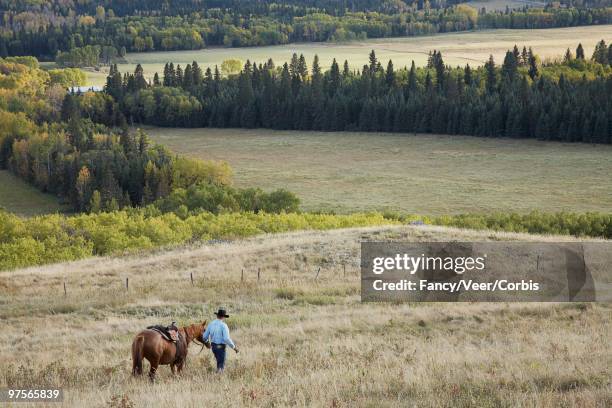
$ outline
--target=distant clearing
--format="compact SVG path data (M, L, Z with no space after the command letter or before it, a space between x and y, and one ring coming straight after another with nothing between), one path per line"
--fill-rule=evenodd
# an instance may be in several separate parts
M5 170L0 171L0 207L22 216L31 216L57 212L61 212L66 209L60 205L58 199L51 195L43 193Z
M512 9L517 9L522 8L526 6L533 7L544 7L547 3L543 1L519 0L477 0L475 1L469 1L465 3L470 6L479 10L484 7L488 11L503 11L507 8Z
M196 157L228 161L234 169L236 184L240 186L259 186L267 190L284 187L300 195L305 210L321 209L348 212L358 210L390 209L422 214L507 211L528 212L532 210L553 211L611 211L612 204L612 146L556 143L520 140L431 135L356 133L351 132L335 133L261 130L147 128L154 141L167 145L175 151Z
M446 63L452 65L482 65L491 53L501 65L505 51L515 45L533 47L534 51L542 57L560 57L568 47L574 50L579 41L583 44L586 54L590 56L597 41L612 38L612 25L600 25L568 28L527 30L494 30L441 34L431 36L373 39L361 42L341 43L304 43L273 46L242 48L213 48L191 51L133 53L126 56L128 63L119 66L120 71L133 71L137 63L142 64L146 75L150 77L156 72L162 73L164 63L169 62L179 63L184 66L195 60L203 67L220 65L222 61L232 58L262 62L272 58L277 64L290 60L292 53L303 53L310 65L315 54L319 56L323 68L328 68L334 57L342 63L346 58L354 69L359 69L368 62L368 54L373 48L382 62L392 59L396 68L409 66L413 59L417 65L426 65L429 50L440 50ZM88 72L89 82L93 85L104 85L107 70Z

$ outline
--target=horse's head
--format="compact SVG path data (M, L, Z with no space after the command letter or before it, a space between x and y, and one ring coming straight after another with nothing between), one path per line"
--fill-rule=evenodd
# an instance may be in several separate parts
M204 331L206 330L207 322L205 319L202 323L197 323L187 326L183 327L184 332L188 343L194 340L199 340Z

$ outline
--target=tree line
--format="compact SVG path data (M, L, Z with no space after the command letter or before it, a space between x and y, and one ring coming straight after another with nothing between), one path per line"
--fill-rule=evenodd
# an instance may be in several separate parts
M259 234L311 229L318 230L421 222L426 224L443 225L463 228L546 234L569 234L581 237L593 237L612 238L612 215L595 213L578 214L572 213L547 214L536 212L525 214L498 214L482 215L474 214L427 217L387 213L352 214L346 215L302 213L223 213L216 215L204 211L187 213L179 211L162 213L154 205L144 208L131 208L118 211L70 216L58 215L48 215L24 219L0 210L0 270L74 260L97 255L110 255L164 246L183 244L187 242L242 238Z
M612 7L592 8L529 8L501 11L476 10L466 5L444 0L404 2L400 0L383 2L361 1L342 2L298 0L278 3L266 1L259 2L220 0L215 1L131 2L114 1L65 3L58 0L41 1L38 7L30 6L24 9L19 2L4 0L0 5L0 57L16 55L32 55L43 60L53 60L70 67L106 64L118 61L128 52L134 52L201 49L206 46L221 46L234 47L270 45L310 41L341 41L374 38L425 35L435 33L494 28L543 28L612 23ZM98 56L90 55L95 50Z
M413 62L410 68L396 69L390 60L384 67L372 50L368 63L360 70L350 70L348 60L341 65L334 60L330 69L324 72L316 55L310 68L302 56L293 55L290 62L277 67L272 60L258 64L247 61L237 75L222 76L218 68L202 70L196 62L183 67L168 62L162 75L155 74L151 82L144 78L142 67L138 66L133 74L122 74L113 65L104 92L115 101L112 111L129 122L165 126L192 127L232 127L340 131L409 132L459 134L489 137L533 138L543 140L597 143L612 143L612 48L602 40L598 44L591 58L586 58L581 44L574 51L568 50L562 60L544 64L531 49L515 47L507 52L500 66L491 56L483 67L448 67L439 51L432 51L427 67L417 68ZM92 115L109 115L107 110Z
M162 146L152 143L143 131L129 132L124 117L116 107L113 98L107 95L90 93L79 95L66 92L67 82L75 80L74 70L42 71L33 57L0 60L0 92L3 96L0 106L0 169L6 169L45 192L62 197L77 212L102 212L152 204L179 211L209 211L215 213L223 211L266 211L270 212L297 211L300 202L292 193L282 190L267 193L257 189L238 190L231 187L231 170L226 163L209 162L178 156ZM103 125L103 121L117 125L112 128Z
M227 212L218 215L203 211L180 216L172 212L163 213L151 205L144 208L128 208L111 212L80 214L69 216L57 214L24 219L0 209L0 270L74 260L94 256L122 254L159 247L214 240L238 239L266 233L276 233L300 230L317 230L397 224L399 222L387 219L379 213L341 215L302 213Z
M26 2L18 0L1 0L0 9L16 13L29 11L34 12L52 10L59 15L66 16L72 12L78 15L97 15L101 7L107 11L112 10L113 15L122 16L142 15L147 16L170 16L185 15L210 9L227 10L235 10L245 15L268 15L280 9L285 17L299 16L315 11L340 17L348 12L372 11L390 14L405 11L409 9L442 8L463 2L463 0L327 0L199 0L113 0L68 2L61 0L38 0L34 2Z

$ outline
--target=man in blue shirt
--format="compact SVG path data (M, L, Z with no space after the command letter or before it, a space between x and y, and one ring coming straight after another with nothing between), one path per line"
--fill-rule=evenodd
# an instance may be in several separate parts
M229 333L229 329L224 319L229 317L225 309L221 308L216 312L217 319L213 320L207 327L202 336L203 343L211 343L211 347L217 363L217 373L223 373L225 363L226 351L226 346L228 346L238 353L238 349L230 337Z

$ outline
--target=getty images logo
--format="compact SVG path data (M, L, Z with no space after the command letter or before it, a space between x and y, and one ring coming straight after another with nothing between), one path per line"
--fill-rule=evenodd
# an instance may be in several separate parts
M427 256L423 253L417 256L406 253L388 257L375 257L372 261L372 272L377 275L383 274L384 272L392 270L399 271L404 271L412 275L420 271L452 271L459 275L471 271L484 271L487 254L480 256Z

